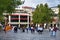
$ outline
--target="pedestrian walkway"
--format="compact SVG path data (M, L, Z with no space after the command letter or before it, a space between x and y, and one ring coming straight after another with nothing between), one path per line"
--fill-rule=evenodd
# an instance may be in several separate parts
M57 31L57 34L55 38L50 36L49 31L47 30L43 30L45 31L41 34L36 33L38 32L32 33L29 31L28 33L26 32L21 32L19 29L17 33L14 33L13 29L12 31L6 32L8 33L0 32L0 40L60 40L60 31Z

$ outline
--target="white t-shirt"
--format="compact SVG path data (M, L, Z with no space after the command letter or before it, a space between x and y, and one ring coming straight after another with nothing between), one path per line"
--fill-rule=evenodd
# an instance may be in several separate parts
M33 29L33 27L30 28Z
M51 28L51 30L52 32L54 28Z
M38 27L38 30L43 30L43 28L42 27Z

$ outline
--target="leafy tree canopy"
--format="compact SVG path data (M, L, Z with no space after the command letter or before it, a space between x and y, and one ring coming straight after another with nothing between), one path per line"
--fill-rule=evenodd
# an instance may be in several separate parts
M60 19L60 5L58 5L59 11L58 15L59 13L59 21Z
M43 4L37 5L37 6L34 12L33 13L33 22L35 23L39 23L37 24L42 23L46 23L51 22L51 16L53 12L51 9L51 8L48 7L47 2L44 6Z
M17 8L17 6L22 4L21 0L0 0L0 20L1 18L0 22L2 20L3 12L7 12L10 13L14 12L15 8L16 6Z

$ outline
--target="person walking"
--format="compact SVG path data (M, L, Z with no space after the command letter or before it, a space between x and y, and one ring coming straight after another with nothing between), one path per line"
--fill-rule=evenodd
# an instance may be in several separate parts
M38 33L41 34L42 34L43 30L43 28L41 24L39 28L38 26Z
M34 33L35 29L34 31L34 27L31 27L31 33Z
M26 30L28 34L29 27L26 27Z
M53 36L56 37L56 33L58 29L56 26L56 25L55 23L53 30Z
M50 33L52 37L56 37L56 33L58 29L56 26L56 24L53 25L55 26L51 26L50 31Z
M12 26L8 26L10 25L8 23L4 28L5 33L8 31L12 30Z
M18 29L17 27L14 27L14 32L17 33Z
M49 31L51 36L53 36L53 29L55 29L51 26L49 30L51 31Z
M23 26L22 31L23 32L25 32L25 26Z

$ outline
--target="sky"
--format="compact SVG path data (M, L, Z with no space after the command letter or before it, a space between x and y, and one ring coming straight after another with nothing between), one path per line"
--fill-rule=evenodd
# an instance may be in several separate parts
M24 4L20 5L21 6L25 6L36 7L37 5L42 3L43 4L48 3L48 6L51 7L58 6L56 5L60 4L60 0L25 0Z

